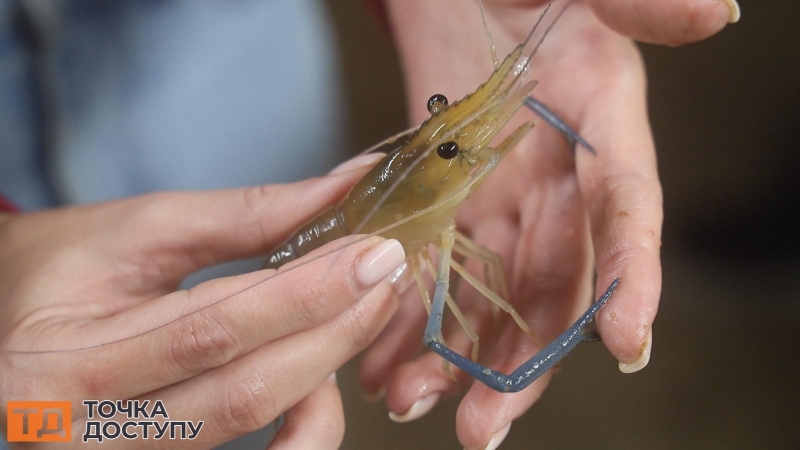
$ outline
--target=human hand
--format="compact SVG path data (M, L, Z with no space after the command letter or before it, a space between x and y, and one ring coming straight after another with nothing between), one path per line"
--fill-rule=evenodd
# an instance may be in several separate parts
M270 448L338 448L344 433L341 399L335 381L326 381L335 370L374 339L398 306L393 285L383 279L405 260L401 245L375 237L347 246L344 252L315 260L219 302L214 303L265 278L275 271L261 271L209 281L187 291L174 291L183 278L201 268L228 260L263 255L314 214L342 196L365 171L358 169L294 184L200 193L162 193L113 202L0 218L0 309L1 349L32 350L94 348L56 353L0 353L0 400L70 400L73 406L73 445L80 444L86 413L81 400L161 399L173 420L206 421L196 440L169 441L169 446L189 448L212 447L264 426L286 411L286 422ZM140 447L152 441L119 439L114 447ZM336 242L315 252L319 254L336 246Z
M597 270L596 292L602 292L615 277L622 280L614 295L597 316L597 326L605 344L625 372L637 371L648 363L652 339L652 329L661 290L660 241L662 218L662 195L657 173L655 151L646 112L644 69L632 39L674 45L701 40L721 30L732 16L724 0L690 1L596 0L574 3L560 19L533 58L530 79L539 80L533 96L546 103L596 148L596 157L579 147L573 158L563 138L545 123L536 127L465 204L459 214L459 226L476 241L499 253L505 260L512 302L542 343L546 343L563 331L592 300L592 273ZM388 6L405 71L412 124L427 118L427 98L440 92L454 101L475 90L489 76L492 66L476 4L462 1L389 0ZM441 357L429 352L416 358L425 314L421 305L405 305L364 357L360 379L370 394L386 388L386 404L397 420L413 420L428 412L440 399L460 391L459 384L441 372ZM499 445L511 422L523 414L540 397L550 378L549 373L519 394L501 394L475 382L461 402L455 424L460 441L468 449ZM480 332L483 363L508 374L541 348L507 319L494 346L487 345L486 333L493 327L487 300L464 288L458 302L473 327ZM500 59L524 38L543 10L544 1L483 1ZM463 332L451 323L443 334L448 345L466 356L471 345ZM523 112L506 129L532 118L531 112Z

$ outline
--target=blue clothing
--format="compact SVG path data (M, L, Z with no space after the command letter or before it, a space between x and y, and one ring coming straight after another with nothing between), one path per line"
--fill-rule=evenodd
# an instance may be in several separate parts
M208 189L290 181L324 173L345 157L341 92L334 40L322 6L315 0L170 1L166 0L117 1L85 0L20 3L0 0L0 169L0 192L24 209L107 200L166 189Z
M231 0L227 1L131 0L67 0L48 2L0 0L0 193L25 210L108 200L160 190L183 189L211 189L290 181L323 174L347 156L344 111L335 40L322 3L316 0ZM250 260L205 270L187 279L185 287L206 279L256 269L257 263ZM270 429L225 445L229 448L265 448Z

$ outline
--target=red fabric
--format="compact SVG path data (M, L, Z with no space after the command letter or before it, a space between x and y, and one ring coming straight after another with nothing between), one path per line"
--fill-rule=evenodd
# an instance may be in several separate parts
M8 212L13 213L18 212L18 208L10 202L4 198L5 197L0 196L0 212Z

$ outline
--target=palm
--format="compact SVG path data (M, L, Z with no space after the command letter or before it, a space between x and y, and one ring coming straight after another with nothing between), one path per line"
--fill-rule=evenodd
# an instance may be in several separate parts
M575 157L592 159L591 154L579 146L574 156L564 139L544 121L538 120L538 125L522 143L511 153L481 189L466 202L458 217L460 225L474 236L477 241L500 253L506 262L512 301L541 338L548 341L564 329L591 300L592 250L588 233L587 214L581 197L575 169ZM582 106L606 84L614 82L617 75L613 69L616 65L632 64L639 71L633 44L604 27L583 4L577 4L570 8L557 24L533 60L532 78L538 80L534 95L553 109L576 129L581 130ZM498 50L509 49L524 38L528 31L524 27L538 17L542 8L529 10L531 20L493 31ZM534 115L529 111L522 111L508 129ZM474 86L481 82L479 74L475 74ZM485 54L486 47L476 49ZM614 150L598 148L599 152ZM487 14L494 12L487 6Z
M615 242L589 240L589 218L619 213L629 205L615 204L607 195L597 194L609 188L604 185L616 150L610 142L632 133L633 141L641 143L643 156L636 162L654 169L654 156L643 109L643 70L635 48L631 41L606 28L583 3L574 4L558 22L533 59L530 78L539 81L533 96L547 104L593 145L599 153L596 157L579 147L573 156L565 140L543 121L508 155L488 180L462 207L457 218L460 229L476 241L501 255L505 263L511 299L540 342L527 337L507 319L500 326L493 326L487 301L468 288L461 288L458 301L468 318L481 334L481 357L490 367L508 373L535 354L541 341L548 341L564 330L592 298L593 255L598 254L599 283L603 290L614 276L629 278L619 269L614 251ZM415 31L399 40L407 76L412 123L419 123L427 116L426 101L434 92L458 99L475 90L493 70L478 10L472 2L410 2L392 9L395 22L405 22L408 11L425 7L426 12L415 11ZM375 390L381 375L385 378L392 372L386 403L392 411L407 411L420 392L442 392L447 395L458 389L442 372L437 355L427 354L415 359L409 345L389 344L401 337L419 345L420 307L405 307L373 349L367 354L361 375L368 390ZM518 394L499 394L476 382L462 402L457 427L463 442L466 435L479 441L525 411L541 395L549 376ZM542 12L542 7L513 7L486 4L487 17L500 59L523 39ZM445 326L445 339L456 351L469 355L469 344L455 323ZM620 109L613 92L624 91L620 98L630 100L622 112L636 116L631 122L613 121ZM637 339L638 329L617 342L619 354L637 352L622 342ZM514 126L534 117L530 111L521 111L506 128L508 133ZM630 304L605 308L620 315L634 309ZM660 195L656 178L644 191ZM660 208L652 214L660 226ZM593 231L605 224L592 223ZM603 317L598 317L603 335ZM499 339L492 345L491 333ZM659 276L658 268L649 271Z

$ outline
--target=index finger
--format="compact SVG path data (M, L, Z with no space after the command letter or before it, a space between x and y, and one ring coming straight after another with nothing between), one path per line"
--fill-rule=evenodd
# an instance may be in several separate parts
M364 172L363 167L322 177L289 184L256 186L218 191L196 192L165 192L129 199L119 203L126 208L119 231L113 237L117 250L123 260L133 258L134 264L144 266L142 271L158 273L160 282L167 285L201 268L231 260L263 255L277 245L300 225L344 196Z
M619 63L606 65L605 83L594 86L594 95L588 96L580 122L581 134L594 145L598 152L596 156L583 152L578 153L576 162L579 183L589 215L597 272L597 292L601 292L617 277L621 282L614 295L597 316L598 328L608 349L620 362L620 369L629 373L642 368L649 360L650 332L657 310L661 289L660 239L663 217L662 194L657 171L655 149L647 117L645 94L645 78L641 61L633 45L629 45ZM631 63L631 58L640 60Z
M340 253L336 252L317 258L342 245L342 240L327 244L298 262L303 263L292 270L280 271L269 277L274 270L266 270L205 282L187 291L179 291L75 330L82 335L122 337L108 345L83 351L82 358L73 358L61 368L66 378L80 383L71 390L87 398L128 398L184 380L248 354L258 347L288 335L320 326L357 302L369 292L382 296L390 295L392 287L382 281L405 261L405 254L399 241L373 237L348 246ZM177 318L153 329L149 323L171 317ZM193 313L181 315L187 308Z

